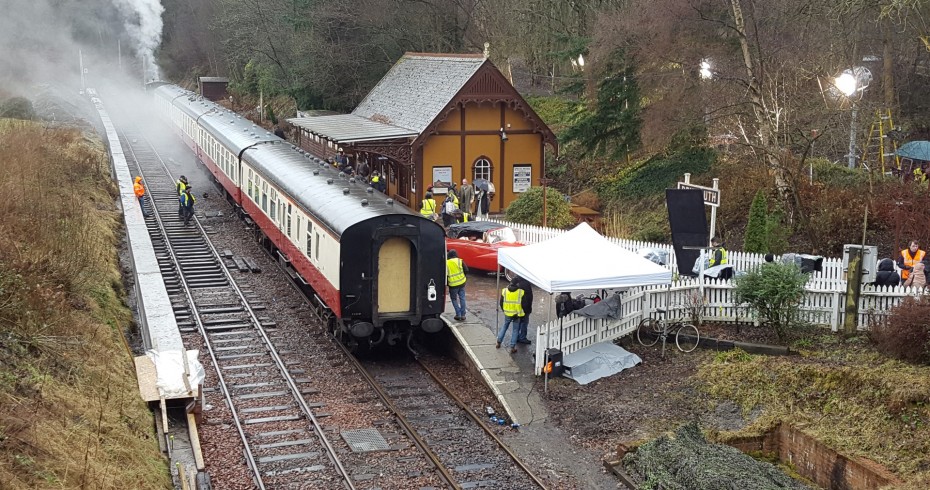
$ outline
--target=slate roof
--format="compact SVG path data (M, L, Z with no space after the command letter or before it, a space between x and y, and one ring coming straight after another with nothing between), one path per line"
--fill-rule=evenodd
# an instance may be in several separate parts
M336 143L351 143L395 138L414 137L420 134L409 129L373 121L353 114L334 115L300 118L291 118L286 120L290 123Z
M376 121L412 130L419 134L438 116L440 112L464 86L486 60L482 55L406 53L391 69L356 108L352 114Z

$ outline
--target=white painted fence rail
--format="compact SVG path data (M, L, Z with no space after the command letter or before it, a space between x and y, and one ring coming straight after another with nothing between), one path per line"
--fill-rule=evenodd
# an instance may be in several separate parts
M542 374L546 348L559 348L566 355L598 342L609 341L633 333L642 319L655 315L656 308L666 309L665 318L693 322L699 313L704 321L731 323L739 322L758 323L748 307L735 304L732 298L733 286L728 280L705 279L703 301L701 300L699 282L695 277L675 281L671 287L665 286L635 287L621 294L620 318L606 320L585 318L573 314L539 325L536 343L536 375ZM799 304L800 318L809 323L831 328L834 332L842 328L845 318L846 284L827 280L819 281L812 278L806 286L806 292ZM900 286L890 287L868 285L863 287L860 297L858 325L860 330L866 330L873 322L878 321L906 297L925 294L925 290Z
M566 355L598 342L612 340L634 332L642 319L653 315L656 308L667 309L666 318L672 319L681 318L692 322L699 313L704 321L756 323L748 307L734 304L732 292L733 286L728 280L704 279L702 298L698 278L680 278L671 287L657 286L632 288L622 293L620 318L610 320L595 320L572 315L539 326L536 344L536 373L541 374L545 359L545 350L550 347L559 348ZM812 324L828 327L835 331L841 328L845 319L846 282L841 259L824 257L822 271L812 273L805 287L806 291L799 305L801 319ZM864 330L874 321L879 320L906 297L924 294L922 289L865 285L861 292L858 324ZM519 241L526 244L538 243L562 234L564 230L494 220L513 229ZM677 270L674 251L672 245L605 237L614 243L633 252L644 247L669 251L669 269ZM728 251L728 261L737 270L748 270L764 262L764 255L734 251Z

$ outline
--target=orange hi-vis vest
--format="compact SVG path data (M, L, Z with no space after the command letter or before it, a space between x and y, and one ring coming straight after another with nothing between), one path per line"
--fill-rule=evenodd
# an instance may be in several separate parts
M920 249L916 252L915 256L911 257L910 250L907 248L901 251L902 256L904 265L911 268L917 263L922 261L925 256L925 251ZM907 280L910 274L910 270L905 269L901 271L902 280Z
M139 182L134 183L134 192L136 196L137 197L141 197L145 194L145 190L143 185Z

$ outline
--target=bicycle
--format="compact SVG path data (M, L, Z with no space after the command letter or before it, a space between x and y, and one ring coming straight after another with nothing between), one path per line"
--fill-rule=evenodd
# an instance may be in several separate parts
M670 335L674 334L676 347L681 351L687 353L692 352L700 342L700 332L694 325L678 320L670 322L662 318L647 317L642 320L638 326L636 332L637 339L640 344L647 347L655 345L661 339L663 344L662 349L663 357L666 342ZM664 315L667 311L663 309L655 309L657 315Z

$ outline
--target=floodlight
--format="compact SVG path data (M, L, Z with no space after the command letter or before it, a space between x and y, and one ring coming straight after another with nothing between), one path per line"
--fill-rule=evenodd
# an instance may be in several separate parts
M707 60L702 60L700 64L700 68L699 73L701 78L705 80L713 78L713 73L711 70L711 63Z

